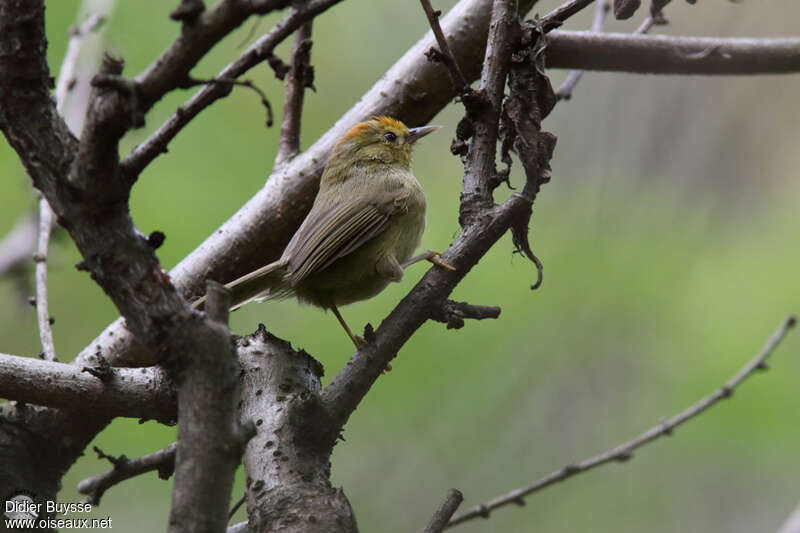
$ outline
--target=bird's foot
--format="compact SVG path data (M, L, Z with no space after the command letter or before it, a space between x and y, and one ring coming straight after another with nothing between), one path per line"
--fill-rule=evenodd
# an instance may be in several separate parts
M359 350L364 347L368 344L364 337L361 336L356 334L352 334L351 337L356 349Z
M457 269L443 260L441 254L438 252L432 252L430 256L426 259L435 265L452 271L456 271Z
M401 266L404 269L413 264L425 260L429 261L435 265L455 272L457 269L443 260L441 253L434 250L429 250L412 258L402 263Z

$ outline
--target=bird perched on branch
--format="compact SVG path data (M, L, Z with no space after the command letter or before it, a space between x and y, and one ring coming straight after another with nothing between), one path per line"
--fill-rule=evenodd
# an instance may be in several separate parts
M442 261L439 252L431 251L412 257L421 240L425 225L426 202L423 190L410 170L411 154L416 141L440 127L432 126L408 128L398 120L384 116L354 125L334 147L321 178L320 187L312 208L278 260L227 284L233 295L234 310L251 301L296 297L300 302L331 310L358 349L365 343L364 339L354 334L343 319L337 307L374 297L391 282L401 280L405 267L422 260L428 260L444 268L455 269ZM204 298L193 304L201 308Z

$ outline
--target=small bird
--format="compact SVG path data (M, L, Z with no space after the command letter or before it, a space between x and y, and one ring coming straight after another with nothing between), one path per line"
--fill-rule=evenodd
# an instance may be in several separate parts
M420 138L436 130L439 126L408 128L399 120L383 116L358 124L348 131L333 149L322 175L318 194L310 211L278 260L228 283L226 287L233 292L233 310L252 301L296 297L300 302L331 310L343 327L357 349L365 344L364 338L352 333L337 307L374 297L390 283L400 281L406 267L424 259L447 269L456 270L443 261L439 253L431 250L412 258L413 253L420 243L425 226L426 200L422 188L410 170L412 148ZM203 297L193 305L200 309L204 301Z

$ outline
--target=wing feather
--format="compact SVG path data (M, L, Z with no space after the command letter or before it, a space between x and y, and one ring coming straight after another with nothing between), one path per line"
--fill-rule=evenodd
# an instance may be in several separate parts
M333 205L315 204L308 216L285 250L283 257L288 260L292 274L291 282L294 287L308 276L324 270L337 260L353 252L385 230L393 216L403 209L403 200L406 196L405 191L400 189L381 193L355 202L343 201Z

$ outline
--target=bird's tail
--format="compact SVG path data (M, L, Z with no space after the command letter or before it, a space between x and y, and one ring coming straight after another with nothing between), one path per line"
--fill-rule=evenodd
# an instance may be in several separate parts
M287 273L286 268L288 261L284 259L280 259L245 275L225 285L232 293L232 311L252 301L274 298L279 298L285 296L287 284L285 280ZM193 302L192 306L197 309L203 309L206 297L203 297Z

